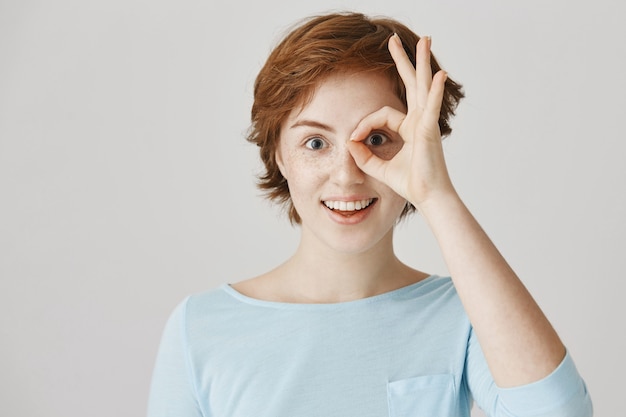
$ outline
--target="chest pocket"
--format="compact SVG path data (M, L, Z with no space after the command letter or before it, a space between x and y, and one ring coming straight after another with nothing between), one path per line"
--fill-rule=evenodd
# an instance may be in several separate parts
M422 376L390 382L388 384L388 405L390 417L453 417L457 408L456 403L457 402L453 375L449 374L440 374L438 375L432 375Z

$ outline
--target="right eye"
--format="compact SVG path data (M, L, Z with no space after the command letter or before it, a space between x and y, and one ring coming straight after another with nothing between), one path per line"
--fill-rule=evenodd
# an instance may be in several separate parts
M305 142L305 146L310 149L315 150L320 150L324 148L326 144L324 140L318 137L314 137L309 139Z
M388 137L380 133L374 133L367 136L369 137L365 139L364 143L367 145L373 146L374 147L378 147L383 145L388 142Z

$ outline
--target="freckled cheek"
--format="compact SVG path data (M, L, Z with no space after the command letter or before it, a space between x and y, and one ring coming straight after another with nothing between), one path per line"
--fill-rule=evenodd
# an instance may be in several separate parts
M287 171L289 188L293 199L298 199L299 196L310 197L324 181L327 176L328 164L324 164L319 158L312 158L297 152L288 154L285 160L285 166Z
M306 174L308 176L323 176L323 171L328 165L328 161L315 155L309 155L305 152L291 151L293 152L288 153L284 161L287 169L291 174L290 176L297 176Z
M398 217L403 210L407 202L403 197L398 194L389 187L379 182L378 188L382 198L382 200L387 208L393 212L397 212Z
M394 198L395 196L394 204L396 212L396 217L400 215L404 209L407 203L405 199L394 193L395 194Z

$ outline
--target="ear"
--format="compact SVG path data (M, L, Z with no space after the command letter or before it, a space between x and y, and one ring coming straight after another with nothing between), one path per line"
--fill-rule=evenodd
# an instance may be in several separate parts
M283 161L281 149L280 145L278 145L275 152L275 160L280 172L285 179L289 179L288 178L286 174L286 170Z

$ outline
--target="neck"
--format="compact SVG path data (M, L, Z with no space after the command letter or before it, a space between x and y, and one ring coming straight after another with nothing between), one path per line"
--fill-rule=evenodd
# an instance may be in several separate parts
M304 229L300 244L294 256L279 268L279 276L285 297L294 302L317 303L329 303L356 300L390 291L414 282L423 276L402 263L395 255L393 249L393 233L391 229L375 246L357 253L343 252L320 243Z

